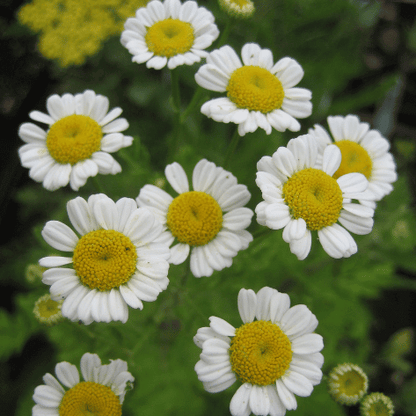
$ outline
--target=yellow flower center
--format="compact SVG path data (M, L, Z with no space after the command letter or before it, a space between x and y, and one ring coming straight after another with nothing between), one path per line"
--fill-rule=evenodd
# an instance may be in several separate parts
M290 365L292 357L291 343L288 338L278 326L269 321L260 320L245 324L237 329L229 350L232 369L243 382L263 386L273 384L278 379L285 374Z
M359 394L363 389L365 385L365 381L360 373L355 370L351 370L346 372L342 375L338 377L339 389L340 393L342 393L348 396L353 396L351 395Z
M213 197L203 192L193 191L181 194L172 201L169 207L167 217L167 225L173 236L177 238L179 242L194 246L199 246L204 245L216 237L221 228L223 219L221 208Z
M63 118L55 122L50 128L47 134L46 145L51 156L57 162L63 164L69 163L73 165L80 161L87 159L95 152L100 150L103 133L99 124L88 116L74 114Z
M169 58L179 54L184 54L190 50L194 43L194 32L193 27L190 23L175 19L170 18L156 22L146 30L145 40L149 50L155 54L155 55L167 57Z
M305 221L309 230L318 230L331 225L337 221L342 207L343 199L342 192L336 180L324 172L320 170L312 168L307 168L296 173L288 179L283 188L283 197L286 203L289 207L291 216L296 219L303 218Z
M251 1L245 0L230 0L230 3L234 4L240 7L240 8L244 8L243 7L251 4Z
M243 108L252 111L259 111L265 114L281 107L284 97L284 91L280 80L266 69L258 66L244 66L237 69L231 74L227 89L227 95L230 100L235 103L238 108Z
M93 382L80 382L66 392L59 406L59 416L121 416L122 414L120 401L117 395L112 391L110 387Z
M60 313L61 308L61 304L58 302L53 300L49 298L44 298L38 303L37 304L37 310L39 314L42 318L49 318L59 313Z
M111 230L96 230L88 233L79 240L74 250L73 261L73 266L82 283L92 289L97 289L101 291L107 291L120 286L128 281L136 270L137 258L136 248L129 238L117 231Z
M333 176L336 179L345 174L357 172L364 174L368 180L371 176L372 170L372 161L368 153L362 146L355 142L348 140L343 140L335 142L341 151L342 158L340 166Z

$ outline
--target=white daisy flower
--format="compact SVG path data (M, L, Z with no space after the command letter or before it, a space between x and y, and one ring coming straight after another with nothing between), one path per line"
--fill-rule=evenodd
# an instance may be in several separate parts
M243 206L250 200L250 194L245 185L237 184L237 179L229 172L202 158L194 168L192 179L193 192L189 190L189 183L184 169L176 162L167 166L165 170L166 177L171 186L180 195L174 198L161 189L153 185L147 185L142 188L136 200L138 205L150 209L167 229L171 236L170 243L177 242L171 249L170 263L180 264L190 255L190 264L191 270L195 277L210 276L214 270L220 270L231 266L233 257L241 250L246 249L253 238L251 234L245 229L250 225L253 211Z
M329 116L327 120L333 139L323 127L319 125L315 125L313 129L309 129L309 134L312 134L318 141L320 154L322 154L326 146L330 144L336 144L341 150L342 158L340 166L333 176L336 179L347 173L356 172L364 174L369 182L366 199L370 202L363 200L359 202L375 207L375 203L370 201L379 201L393 190L392 183L397 180L396 166L393 157L389 152L390 144L377 130L371 129L368 123L362 121L355 115L347 115L346 117L338 116Z
M242 47L242 63L234 50L227 45L210 53L206 59L206 64L201 66L195 76L196 82L202 87L209 90L219 92L227 92L227 97L213 99L203 104L201 112L216 121L227 123L232 122L238 125L238 131L241 137L249 132L254 132L259 127L265 130L268 135L272 132L272 128L282 132L288 129L292 131L300 131L300 125L296 118L306 118L312 114L311 91L303 88L293 88L300 82L304 73L302 68L297 61L288 57L284 57L274 64L272 52L267 49L261 49L259 45L249 42Z
M128 318L128 307L143 309L143 301L155 301L160 292L167 288L169 281L167 277L169 266L169 248L165 240L171 236L163 232L163 228L150 211L144 208L138 208L134 200L129 198L123 198L115 202L103 194L89 196L88 201L78 197L67 202L67 210L70 221L80 237L68 226L58 221L48 221L42 231L42 235L46 242L57 250L73 253L71 257L52 256L43 258L39 261L40 265L48 268L43 275L42 282L50 286L50 292L53 300L64 299L61 310L63 316L75 321L79 320L87 324L93 321L100 322L121 321L125 323ZM68 265L72 267L60 267Z
M238 295L238 308L243 324L237 329L223 319L214 316L210 317L210 327L200 328L194 338L195 344L202 349L200 360L195 366L195 370L205 389L211 393L223 391L230 386L238 379L243 383L234 394L230 404L230 411L233 416L247 416L251 414L260 415L283 416L287 410L297 409L295 394L302 397L310 396L314 386L320 383L322 376L321 368L323 363L323 357L320 352L323 347L323 340L321 336L313 332L319 323L316 317L305 305L297 305L290 308L290 300L288 295L268 287L264 287L257 294L252 290L241 289Z
M364 175L357 173L349 173L334 180L333 176L341 164L341 151L336 145L326 146L321 163L317 165L318 147L315 137L308 135L303 135L289 141L288 147L279 147L272 157L266 156L259 161L256 182L262 192L263 201L256 206L257 222L274 230L283 229L283 238L290 246L290 250L301 260L305 259L310 251L312 239L312 231L316 231L323 248L333 258L349 257L357 251L357 245L348 231L361 235L370 233L373 226L374 209L350 201L362 197L367 188L368 182Z
M121 37L121 43L133 55L132 62L145 63L148 68L161 69L167 65L170 70L182 65L191 65L199 61L208 54L205 50L219 35L218 29L214 22L214 15L203 7L199 7L195 1L185 1L182 5L179 0L165 0L164 2L158 1L150 1L146 7L139 8L136 12L136 16L127 19Z
M85 414L122 416L122 404L127 390L133 386L134 378L127 368L127 363L121 359L113 360L107 365L102 365L98 354L85 353L82 357L80 363L81 373L84 381L80 381L80 375L76 366L64 361L55 366L56 378L48 372L43 378L45 384L35 387L33 398L36 404L32 410L32 416L48 416L81 415Z
M52 191L69 184L73 190L77 190L86 183L87 178L101 174L115 174L121 172L121 166L110 154L132 144L133 138L122 134L129 126L125 118L117 118L122 112L121 108L117 107L108 112L109 106L109 101L107 97L95 94L95 91L87 90L83 93L74 95L67 93L61 97L55 94L49 97L46 104L49 115L38 111L33 111L28 115L31 119L49 125L47 132L33 123L23 123L20 127L18 133L20 137L26 144L19 148L19 154L22 166L30 169L29 176L37 182L42 182L45 188Z

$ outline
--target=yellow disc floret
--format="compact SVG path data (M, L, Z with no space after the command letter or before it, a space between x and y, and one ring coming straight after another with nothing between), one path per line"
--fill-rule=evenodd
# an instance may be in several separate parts
M163 56L169 58L179 54L184 54L190 50L194 43L194 32L193 27L190 23L175 19L169 18L157 22L147 29L145 40L149 50L158 56Z
M230 100L235 103L238 108L243 108L252 111L259 111L265 114L281 107L284 97L284 91L280 80L267 69L256 66L244 66L235 70L231 75L227 88L227 95Z
M221 209L216 200L211 196L203 192L193 191L181 194L172 201L169 207L167 217L167 225L173 236L177 238L179 242L195 246L205 245L215 237L221 229L223 218Z
M232 369L242 381L255 385L259 385L264 386L272 384L278 379L283 376L289 367L291 362L292 356L291 344L288 338L278 326L269 321L260 320L249 323L243 325L236 330L236 334L231 341L231 345L229 350Z
M342 207L343 199L342 192L336 180L324 172L320 170L312 168L307 168L296 173L287 180L283 187L283 197L286 203L289 207L291 216L296 219L302 218L306 222L308 230L319 230L333 224L338 220Z
M356 405L366 393L368 388L368 377L360 367L354 364L346 363L344 364L340 364L331 371L328 378L328 382L329 392L336 401L344 405Z
M137 259L136 248L129 238L117 231L111 230L96 230L88 233L79 240L74 250L73 261L73 266L82 283L92 289L97 289L101 291L107 291L117 287L129 281L136 269Z
M101 128L97 122L88 116L74 114L63 118L55 122L50 128L47 134L46 143L49 153L56 162L63 164L69 164L73 165L80 161L87 159L95 152L99 151L101 146L101 141L103 134Z
M340 166L333 176L336 179L345 174L354 172L361 173L366 176L369 180L372 172L372 161L367 151L359 144L353 141L347 140L343 140L333 143L338 146L341 151L342 158Z
M59 406L59 416L121 416L122 414L120 401L117 395L107 386L93 382L87 381L89 382L80 382L66 392Z

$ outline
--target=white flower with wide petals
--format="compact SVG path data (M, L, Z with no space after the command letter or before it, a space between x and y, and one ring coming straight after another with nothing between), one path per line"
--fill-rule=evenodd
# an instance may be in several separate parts
M332 138L324 128L318 124L309 130L309 134L312 134L317 140L319 147L319 152L318 157L322 157L325 147L331 144L335 144L340 148L342 156L341 165L334 174L335 179L344 174L354 172L358 172L364 174L369 182L365 198L361 198L360 202L375 209L375 202L379 201L393 190L392 183L397 180L396 166L392 154L389 153L390 145L389 141L382 136L379 131L370 128L369 124L361 121L356 115L347 115L346 117L338 116L329 116L327 119Z
M318 163L318 144L312 135L303 135L289 141L288 147L279 147L272 157L265 156L258 162L256 182L262 192L263 201L256 206L257 222L274 230L283 229L283 238L290 246L290 250L301 260L305 259L310 251L312 240L312 231L316 231L323 248L333 258L349 257L357 251L357 245L348 231L361 235L370 233L373 226L374 209L351 201L364 197L369 182L362 173L349 173L334 180L333 176L341 164L341 151L336 145L326 146L322 159Z
M311 92L307 89L295 87L303 77L304 72L298 62L286 56L274 64L272 52L267 49L261 49L259 45L252 43L248 43L243 46L241 55L243 63L233 49L227 45L210 53L206 60L206 64L200 67L195 76L196 82L205 89L218 92L227 92L227 97L213 99L203 104L201 112L216 121L226 123L232 122L238 125L238 131L241 137L249 132L254 132L259 127L265 130L267 134L271 134L273 128L282 132L288 129L292 131L300 131L300 123L295 119L309 117L312 111Z
M240 250L246 249L253 238L251 234L245 229L250 225L253 211L243 206L250 200L250 194L245 185L238 184L236 178L229 172L202 158L194 168L192 179L193 191L190 191L189 183L184 169L176 162L167 166L165 170L166 178L174 190L180 195L173 199L167 192L153 185L147 185L142 188L136 200L138 205L150 209L167 229L171 236L170 243L177 242L171 249L170 263L180 264L190 255L190 264L191 270L195 277L210 276L214 270L221 270L226 267L230 267L233 259Z
M185 1L182 5L179 0L165 0L164 2L158 1L151 1L147 6L137 9L135 17L127 19L121 37L121 43L133 55L132 62L145 63L148 68L161 69L167 65L170 70L182 65L191 65L199 61L208 54L205 50L219 35L218 29L214 22L214 15L203 7L199 7L195 1Z
M150 211L144 208L139 208L133 199L123 198L115 202L103 194L89 196L88 201L79 196L67 203L68 216L75 230L81 235L80 239L70 227L58 221L48 221L42 231L42 236L49 245L60 251L73 252L72 257L51 256L40 259L39 264L47 269L43 274L43 283L49 285L52 299L57 300L64 299L61 310L63 316L75 321L79 320L87 324L93 321L100 322L120 321L124 323L128 320L128 307L143 309L143 301L152 302L168 286L169 250L167 240L170 236Z
M22 166L29 169L29 175L35 182L42 182L45 188L52 191L70 184L71 188L76 191L85 184L88 178L101 174L116 174L121 172L121 166L110 154L132 144L133 138L120 133L128 128L129 124L124 118L117 118L123 111L118 107L109 111L109 101L107 97L97 94L93 91L87 90L83 93L73 95L68 93L61 96L55 94L49 97L46 104L49 115L38 111L32 111L29 115L31 119L49 125L47 132L33 123L23 123L19 128L18 134L26 144L19 148L19 154Z
M230 411L233 416L247 416L251 413L258 415L283 416L287 410L297 409L295 394L302 397L310 396L314 386L320 383L322 376L321 368L323 363L323 357L320 352L323 347L323 338L314 332L319 321L305 305L290 306L289 296L269 287L264 287L257 294L252 290L241 289L238 295L238 308L243 324L237 329L223 319L216 317L210 317L210 326L199 329L194 337L195 344L202 349L199 360L195 366L195 370L205 389L211 393L217 393L229 387L238 379L243 382L234 395L230 404Z
M45 384L35 387L33 398L36 404L32 410L32 416L58 416L64 414L89 414L89 410L93 409L98 414L110 414L114 416L122 416L121 408L127 389L131 388L134 378L127 368L127 363L121 359L113 360L107 365L102 365L98 354L85 353L82 357L80 363L81 373L84 381L80 381L80 375L76 366L64 361L57 364L55 368L56 378L48 372L43 378Z

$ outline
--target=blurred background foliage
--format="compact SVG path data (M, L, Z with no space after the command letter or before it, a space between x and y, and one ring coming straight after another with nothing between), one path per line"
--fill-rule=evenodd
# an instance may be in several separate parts
M36 275L28 279L27 267L51 252L39 234L45 222L52 219L68 222L64 203L79 194L85 198L98 191L90 179L78 194L68 189L50 192L30 180L18 161L17 148L22 144L17 135L18 126L27 120L30 110L45 111L45 98L54 93L75 93L90 89L109 97L111 107L120 106L131 127L126 133L135 137L134 145L114 155L124 168L122 174L99 178L106 193L115 200L124 196L135 198L144 184L157 182L169 190L162 173L167 163L178 161L190 175L196 162L204 157L221 166L235 126L214 122L196 111L190 114L183 125L180 143L172 149L172 108L170 104L170 79L168 70L155 71L131 62L131 57L116 35L105 42L101 50L82 65L62 68L57 62L45 59L37 50L38 36L17 22L16 13L25 2L3 0L0 4L0 45L0 114L3 123L0 190L2 237L0 249L0 282L3 298L0 313L0 397L10 415L21 416L31 414L33 390L46 372L53 372L56 363L65 360L77 365L84 352L95 352L104 360L119 358L126 360L136 380L134 389L127 394L123 409L123 415L228 415L229 402L238 385L214 395L205 392L193 369L200 351L191 340L199 327L208 326L210 315L220 316L238 327L237 294L241 287L257 290L266 285L290 294L292 304L305 303L320 321L317 332L324 336L324 375L340 362L351 362L362 366L370 378L370 392L380 391L393 398L397 415L416 416L414 357L416 266L415 256L416 236L415 199L416 3L412 1L304 0L255 0L256 11L252 19L231 21L214 0L198 1L214 13L220 32L230 23L230 33L227 42L239 52L245 43L254 42L272 50L275 61L284 56L293 57L304 67L305 75L299 86L311 89L314 108L312 116L302 121L302 135L317 122L327 128L326 116L355 114L382 132L391 142L399 175L394 191L377 205L373 232L367 236L354 236L360 250L349 259L335 260L328 257L316 241L308 258L301 263L290 252L279 231L267 233L256 238L247 250L239 253L232 266L208 278L196 279L191 276L183 283L184 266L173 266L169 272L170 284L154 303L147 303L142 311L130 310L129 323L96 323L86 326L66 321L50 328L37 323L32 311L34 302L49 290ZM269 137L259 130L242 138L228 168L253 194L248 206L253 210L262 197L255 184L256 162L299 134L273 132ZM337 416L358 414L358 407L344 408L330 399L324 379L309 398L298 398L298 409L288 413L300 416L328 414ZM189 104L197 87L193 76L198 67L178 67L183 109ZM216 95L208 91L201 91L199 104ZM255 233L261 229L254 220L249 230Z

